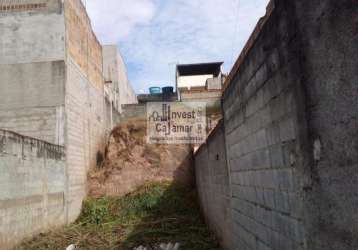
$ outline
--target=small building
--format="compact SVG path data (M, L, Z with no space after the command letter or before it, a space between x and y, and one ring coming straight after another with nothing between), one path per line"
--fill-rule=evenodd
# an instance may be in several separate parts
M176 86L178 98L181 101L195 101L206 102L208 107L220 107L220 98L221 100L222 89L225 78L224 74L222 72L222 66L223 62L212 62L210 63L186 64L177 65L176 70Z

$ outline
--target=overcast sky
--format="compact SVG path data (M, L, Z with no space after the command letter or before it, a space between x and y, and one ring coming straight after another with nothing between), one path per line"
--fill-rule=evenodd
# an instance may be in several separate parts
M228 72L247 40L259 18L264 15L268 0L104 0L86 0L87 10L92 20L92 24L99 39L103 44L117 44L127 65L129 78L134 88L137 93L146 92L149 86L157 86L174 85L176 63L194 63L220 61L224 61L224 71Z

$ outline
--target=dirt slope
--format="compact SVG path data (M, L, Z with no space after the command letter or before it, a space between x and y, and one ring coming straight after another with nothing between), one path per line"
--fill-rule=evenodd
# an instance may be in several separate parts
M89 174L88 185L89 195L93 197L126 195L147 182L170 180L186 184L191 184L193 178L192 161L192 151L190 145L155 145L146 143L146 125L144 120L130 120L120 125L113 130L108 143L104 162L99 169L95 169Z

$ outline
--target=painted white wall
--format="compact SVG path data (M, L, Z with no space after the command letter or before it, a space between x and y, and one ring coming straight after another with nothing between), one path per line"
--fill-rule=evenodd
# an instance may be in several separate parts
M198 87L205 86L206 84L207 79L215 77L212 74L210 75L205 75L187 76L182 76L178 77L178 87L181 88L185 87L187 88L194 87Z

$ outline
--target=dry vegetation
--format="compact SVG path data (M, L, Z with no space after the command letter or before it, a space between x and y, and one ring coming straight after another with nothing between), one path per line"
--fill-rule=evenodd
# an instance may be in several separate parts
M191 185L193 180L192 159L192 150L190 145L156 145L146 144L146 123L142 120L130 120L114 129L108 142L106 156L101 167L94 170L89 174L88 183L90 198L84 202L81 215L76 222L62 229L39 235L32 239L25 241L14 250L51 250L64 249L71 244L75 244L78 249L99 249L103 250L112 249L132 249L139 246L153 247L162 243L179 242L182 250L211 250L219 249L218 243L207 228L201 216L195 191Z
M88 182L90 196L95 197L124 195L134 190L145 183L156 181L175 181L183 183L191 183L193 178L192 161L192 148L188 145L155 145L146 143L146 124L144 120L137 119L125 122L113 130L108 143L106 156L101 168L93 170L89 175Z
M175 186L167 182L163 183L156 183L145 185L134 192L121 198L106 198L90 199L85 202L81 216L75 223L61 230L39 235L33 239L24 242L14 250L45 250L49 249L53 250L62 249L71 244L76 244L77 249L132 249L141 245L149 247L152 247L160 243L179 242L183 250L210 250L220 249L215 239L206 226L201 216L197 203L196 193L191 189Z

